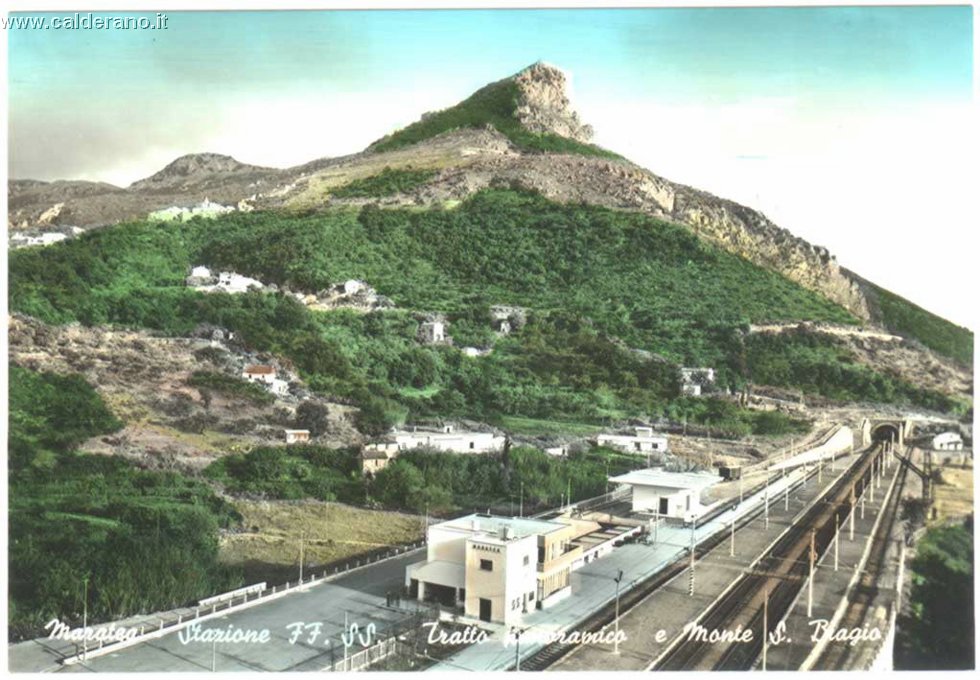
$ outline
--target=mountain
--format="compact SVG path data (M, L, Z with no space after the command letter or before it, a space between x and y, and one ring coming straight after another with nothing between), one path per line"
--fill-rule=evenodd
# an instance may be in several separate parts
M591 142L591 131L570 108L561 71L537 64L380 139L359 153L282 170L252 166L220 154L192 154L125 188L91 183L12 181L10 225L29 232L83 226L87 232L48 246L16 248L9 254L11 629L24 636L41 635L45 621L78 609L77 579L66 586L64 574L92 573L90 622L175 607L255 581L218 559L219 527L263 539L235 507L243 498L315 502L338 501L356 515L365 508L432 513L511 508L517 494L535 508L601 494L609 476L637 465L637 458L598 447L565 457L550 456L542 449L638 422L739 442L731 456L754 460L869 414L925 413L947 423L972 414L972 335L839 267L827 250L809 245L749 208L666 180ZM513 445L505 452L478 456L408 452L372 477L362 476L358 445L401 424L447 421L507 433ZM289 390L276 394L242 378L245 365L272 365ZM713 367L716 380L695 397L683 390L681 367ZM671 464L708 465L679 436ZM283 428L310 429L311 446L286 447ZM271 542L264 553L275 552L291 576L293 553ZM241 287L221 286L218 273L238 273ZM371 535L356 545L384 545L388 538Z
M157 173L124 188L88 183L36 183L15 179L10 186L11 205L8 220L11 229L44 229L43 217L60 204L58 222L87 228L141 218L154 210L197 204L205 198L232 207L245 200L248 208L299 210L322 209L325 205L374 203L428 207L463 199L489 187L509 186L534 191L559 203L583 203L642 213L684 226L703 239L810 289L848 310L855 318L918 338L924 344L964 362L972 363L972 338L962 330L921 310L927 321L910 326L899 319L910 315L905 300L884 309L874 286L841 269L829 251L798 238L750 208L665 179L589 142L592 132L571 108L566 92L566 75L553 66L538 62L514 75L484 87L454 107L424 115L419 121L378 140L361 153L337 159L323 159L285 170L252 166L219 154L194 154L181 157ZM378 196L345 196L335 190L385 172L427 172L424 181ZM934 338L930 324L940 329L941 338Z
M130 190L137 192L186 190L193 187L199 189L209 183L214 185L221 181L238 180L245 178L260 178L276 173L274 169L249 165L240 162L230 156L212 153L197 153L179 157L164 168L151 176L134 182L129 186Z

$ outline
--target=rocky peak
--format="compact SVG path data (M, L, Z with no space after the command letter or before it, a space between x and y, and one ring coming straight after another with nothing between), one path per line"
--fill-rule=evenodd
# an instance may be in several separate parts
M135 182L129 187L134 189L164 187L179 184L184 184L218 174L225 174L243 171L263 170L263 168L242 163L230 156L213 153L196 153L182 156L173 161L161 170L147 178Z
M529 130L536 133L549 133L558 135L584 143L590 142L593 132L591 127L580 122L578 115L571 107L566 91L567 81L566 74L558 68L539 61L516 74L512 77L521 94L515 114L521 123Z

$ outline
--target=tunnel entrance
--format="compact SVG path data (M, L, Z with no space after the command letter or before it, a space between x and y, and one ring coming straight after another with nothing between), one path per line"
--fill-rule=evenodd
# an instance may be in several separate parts
M873 427L871 434L872 441L877 442L895 441L896 443L901 441L898 426L891 424L881 424Z

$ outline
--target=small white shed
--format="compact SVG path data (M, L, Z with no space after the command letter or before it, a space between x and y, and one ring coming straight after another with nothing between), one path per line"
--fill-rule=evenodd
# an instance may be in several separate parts
M722 478L711 472L669 472L660 467L632 471L627 474L609 478L612 483L629 485L633 488L632 501L633 512L657 513L661 516L689 520L702 514L703 507L700 501L701 494L704 489L722 481Z

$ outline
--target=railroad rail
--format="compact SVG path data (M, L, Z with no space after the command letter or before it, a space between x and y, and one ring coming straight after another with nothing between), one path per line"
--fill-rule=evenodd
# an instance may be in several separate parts
M732 587L702 615L698 623L705 631L734 631L740 629L753 632L752 639L729 643L706 640L699 636L682 633L653 666L658 670L707 669L722 670L750 670L762 651L763 641L790 609L809 573L810 565L832 545L837 528L848 516L885 461L884 447L879 444L866 451L858 461L833 484L822 500L809 507L799 522L794 523L758 561L754 570L739 577Z
M859 577L847 594L847 605L838 627L851 629L861 627L875 604L879 591L879 579L885 568L889 547L892 541L892 526L901 513L903 487L910 468L909 457L899 457L901 463L893 489L886 505L882 510L883 515L872 538L870 549ZM820 670L844 669L857 649L848 645L828 645L819 656L819 666Z
M689 565L689 555L685 555L658 572L641 581L633 588L621 594L619 608L620 616L632 609L654 592L688 569ZM521 670L545 670L573 651L580 644L569 642L551 642L531 655L521 660ZM615 616L615 603L611 602L599 609L577 626L577 630L585 632L597 632L614 622ZM722 531L700 540L695 549L695 557L699 559L727 540L728 534ZM700 525L741 504L738 498L734 498L718 505L698 521ZM764 510L762 506L745 514L737 521L736 528L743 526L763 515ZM763 482L746 490L744 496L749 497L763 491L767 483ZM809 474L808 478L820 474L815 466ZM803 484L802 480L795 483L794 487Z

